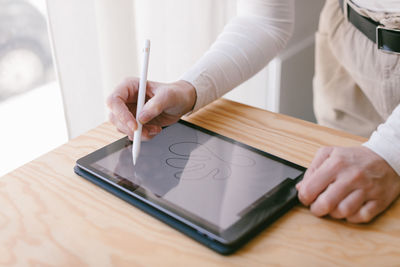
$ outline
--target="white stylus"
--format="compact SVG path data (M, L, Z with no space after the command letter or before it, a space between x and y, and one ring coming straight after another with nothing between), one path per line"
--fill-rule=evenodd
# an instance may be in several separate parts
M143 107L145 99L146 91L147 76L148 66L150 47L150 40L145 40L144 44L141 70L141 74L140 78L138 95L136 115L136 119L138 127L136 131L134 131L134 136L133 140L132 153L133 163L135 166L140 150L141 142L142 128L142 124L139 122L138 117Z

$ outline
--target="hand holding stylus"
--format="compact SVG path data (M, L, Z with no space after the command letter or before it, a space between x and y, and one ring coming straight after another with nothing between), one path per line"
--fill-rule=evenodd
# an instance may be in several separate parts
M196 93L194 87L189 83L185 81L178 81L171 83L162 83L147 81L145 100L147 100L137 118L134 117L136 113L139 88L139 78L126 78L120 85L116 87L112 94L107 98L107 105L110 110L109 119L121 133L128 135L129 139L133 140L134 131L138 128L137 120L142 124L142 140L149 140L161 131L161 127L169 125L178 121L183 115L192 110L196 100Z

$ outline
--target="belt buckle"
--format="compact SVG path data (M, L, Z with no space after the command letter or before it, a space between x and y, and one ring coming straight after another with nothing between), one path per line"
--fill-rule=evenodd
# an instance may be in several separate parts
M376 41L377 49L383 52L390 54L400 55L400 51L393 51L386 48L384 46L382 43L381 36L382 31L386 31L399 32L400 34L400 30L395 29L391 29L384 27L386 26L378 25L376 29Z

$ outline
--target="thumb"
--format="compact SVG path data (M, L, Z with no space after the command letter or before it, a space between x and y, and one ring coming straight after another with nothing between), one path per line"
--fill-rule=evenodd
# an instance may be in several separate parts
M144 124L150 121L162 113L167 106L168 104L168 99L161 93L162 94L158 94L154 95L148 102L147 101L143 107L143 109L139 115L138 118L141 123Z

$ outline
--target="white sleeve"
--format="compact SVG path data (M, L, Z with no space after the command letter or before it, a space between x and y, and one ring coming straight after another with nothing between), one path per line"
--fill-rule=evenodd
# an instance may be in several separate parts
M293 29L294 11L294 0L237 0L237 16L230 21L226 26L215 42L199 61L180 78L190 83L196 88L197 98L193 111L195 111L218 98L241 83L247 80L263 68L286 44L291 35Z
M388 118L385 123L381 124L377 129L371 136L367 142L362 145L366 146L383 158L396 171L399 176L400 174L400 106L399 104Z

